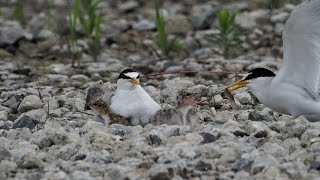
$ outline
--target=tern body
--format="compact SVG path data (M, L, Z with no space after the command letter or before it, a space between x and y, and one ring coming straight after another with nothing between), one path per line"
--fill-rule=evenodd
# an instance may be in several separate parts
M156 114L156 112L160 110L160 105L155 102L149 95L140 85L135 85L137 86L131 89L117 89L117 90L114 95L111 99L111 105L110 107L112 111L113 112L120 115L125 117L130 118L130 122L132 125L136 125L140 124L143 125L147 124L152 117Z
M159 104L155 102L145 90L141 87L139 79L140 75L139 73L135 71L130 69L125 69L120 75L117 81L117 88L114 95L111 99L110 109L114 113L129 119L131 125L146 125L150 120L161 108Z
M242 87L247 86L258 99L261 102L273 110L281 113L291 115L295 118L302 115L310 121L320 121L320 97L319 93L320 85L320 0L308 0L299 5L292 11L283 31L283 44L284 46L283 65L276 76L271 70L263 68L259 68L249 71L249 73L240 80L226 87L229 91L233 91Z
M305 116L309 121L318 121L320 118L320 102L314 99L313 98L308 91L304 89L289 83L279 83L272 80L275 79L266 77L264 78L258 79L251 83L247 85L255 96L259 99L259 101L265 105L273 110L283 114L292 115L294 119L301 115ZM262 85L266 88L261 89Z

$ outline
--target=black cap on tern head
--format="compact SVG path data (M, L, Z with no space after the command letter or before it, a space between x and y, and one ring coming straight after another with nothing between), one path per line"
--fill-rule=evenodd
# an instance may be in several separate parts
M122 71L119 76L118 79L132 79L134 75L137 80L140 76L140 74L136 71L132 69L126 69Z
M272 77L276 76L272 71L264 68L258 68L254 69L248 72L249 73L245 76L244 76L242 80L244 81L254 79L260 77Z

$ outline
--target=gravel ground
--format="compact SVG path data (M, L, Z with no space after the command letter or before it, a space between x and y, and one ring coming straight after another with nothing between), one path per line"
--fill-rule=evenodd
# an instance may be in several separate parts
M167 26L167 32L181 39L182 51L159 57L155 30L153 2L139 0L119 1L105 0L101 5L103 16L101 44L102 52L95 62L89 52L90 41L81 35L77 43L81 52L81 68L70 67L71 57L65 37L59 36L57 30L48 28L46 4L41 1L32 0L25 5L24 17L20 22L12 20L10 15L14 11L15 1L1 1L0 32L0 105L0 179L174 179L318 179L320 167L320 122L310 123L302 117L293 120L290 116L279 114L262 105L246 88L235 92L236 111L221 92L222 88L241 76L246 71L256 67L264 67L275 71L279 69L282 59L282 47L281 36L283 25L295 5L285 4L279 8L269 9L258 4L263 1L229 1L225 3L216 0L195 2L186 0L182 1L166 1L163 5ZM162 107L164 113L145 126L128 126L121 124L106 125L93 121L93 111L86 106L87 89L93 85L99 83L106 87L115 86L116 78L122 70L129 67L142 72L142 86ZM208 38L209 34L216 31L216 15L219 10L226 7L231 8L238 12L236 22L241 32L241 46L226 60L221 54L218 45ZM52 11L57 22L66 17L67 1L56 0ZM83 30L79 27L78 33L83 35ZM38 7L33 7L32 3L37 3ZM63 26L59 26L58 30L62 31Z

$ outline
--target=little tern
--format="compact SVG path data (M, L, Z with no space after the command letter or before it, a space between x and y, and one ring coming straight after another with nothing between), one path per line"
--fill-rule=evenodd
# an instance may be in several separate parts
M320 81L320 0L307 0L300 4L291 12L290 16L285 25L282 36L284 49L283 60L283 64L278 73L276 74L269 70L264 68L259 68L251 70L240 80L226 87L230 92L243 87L248 86L251 91L259 100L262 103L273 110L281 113L291 115L294 119L300 116L304 116L308 121L320 121L320 95L319 91Z
M152 99L148 93L141 87L139 79L140 75L137 71L131 69L127 69L122 71L119 76L117 82L117 88L114 94L111 98L110 108L113 113L127 118L129 119L131 125L139 125L139 124L143 126L150 122L151 118L161 109L160 105Z

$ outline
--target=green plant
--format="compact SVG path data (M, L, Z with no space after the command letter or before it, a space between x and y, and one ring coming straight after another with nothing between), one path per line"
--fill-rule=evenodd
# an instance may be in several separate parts
M54 7L54 1L56 0L48 0L48 7L47 16L48 28L54 30L56 29L56 26L52 12L52 10Z
M98 4L99 5L104 0L81 0L81 5L83 12L79 17L79 20L84 31L87 37L91 39L93 42L93 47L92 54L95 61L100 53L100 47L101 27L101 22L102 18L100 14L97 13Z
M75 64L76 59L77 61L78 67L80 67L80 59L78 58L77 45L77 36L76 32L77 20L79 15L80 9L80 0L75 0L74 2L73 9L70 9L69 12L69 18L70 36L71 41L70 45L70 49L72 54L72 62L71 64L73 68Z
M156 16L156 24L157 34L158 44L161 51L163 55L168 55L171 50L181 51L181 44L179 38L175 37L173 39L169 40L168 35L165 30L165 23L163 15L161 10L158 4L156 4L155 12Z
M302 1L303 0L289 0L289 3L296 5L300 4Z
M222 51L223 55L225 58L229 58L230 52L234 48L239 45L239 34L236 27L235 22L236 13L231 12L230 10L225 9L220 11L219 11L217 16L218 18L218 25L219 33L209 35L213 38L213 39L219 46Z
M78 22L79 22L84 32L86 37L90 39L93 43L92 50L92 55L95 60L96 60L98 55L100 54L100 50L101 24L102 19L101 15L97 13L97 11L98 5L104 0L75 0L74 3L73 7L69 12L69 20L70 34L71 40L70 47L72 54L72 66L74 67L75 60L77 60L78 66L80 66L80 61L78 57L77 46L77 40L76 27Z
M84 30L88 37L93 35L95 29L98 24L97 23L97 19L101 19L101 16L97 14L96 10L100 2L101 4L102 0L81 0L81 6L84 12L79 17L80 22Z
M24 14L24 7L23 3L20 3L15 6L12 16L12 20L13 19L20 22L23 20Z

